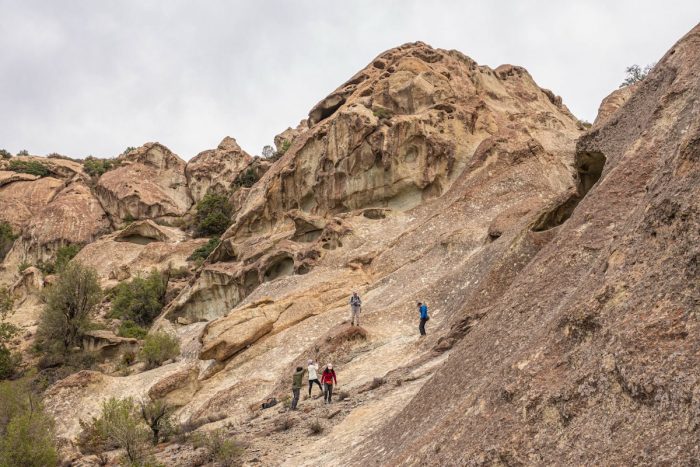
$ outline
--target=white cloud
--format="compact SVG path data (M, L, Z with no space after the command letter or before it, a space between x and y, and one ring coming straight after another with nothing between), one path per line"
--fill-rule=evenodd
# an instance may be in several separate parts
M55 152L76 156L110 156L147 141L159 140L186 159L217 144L226 134L235 137L248 152L256 153L285 127L296 124L319 100L386 49L418 39L437 47L458 49L484 65L516 64L526 67L541 86L554 90L578 117L593 121L599 102L622 81L625 65L653 63L695 24L700 12L698 1L570 1L490 2L394 0L386 1L201 1L76 0L71 2L0 0L0 146L14 152L25 148L36 154Z

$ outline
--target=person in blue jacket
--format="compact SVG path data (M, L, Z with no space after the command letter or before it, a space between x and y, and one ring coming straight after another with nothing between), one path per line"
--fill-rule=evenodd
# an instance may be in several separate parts
M425 326L426 322L429 320L428 309L427 305L418 301L418 309L420 316L419 330L421 337L426 335Z

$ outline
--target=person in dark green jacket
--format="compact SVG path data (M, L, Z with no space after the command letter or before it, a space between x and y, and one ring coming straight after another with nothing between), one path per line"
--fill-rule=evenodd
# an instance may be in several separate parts
M296 410L297 406L300 396L300 389L302 388L303 378L306 371L301 367L297 367L295 372L293 375L293 384L292 388L293 396L291 403L291 409Z

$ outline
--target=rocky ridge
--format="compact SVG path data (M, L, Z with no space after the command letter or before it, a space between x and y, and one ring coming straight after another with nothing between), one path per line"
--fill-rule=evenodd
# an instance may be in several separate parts
M248 444L242 462L281 466L320 463L404 465L691 462L698 454L694 436L698 424L697 307L697 177L699 28L694 29L667 54L644 82L606 98L592 129L587 133L553 92L540 88L523 68L506 64L492 70L459 53L412 42L385 52L310 110L308 120L275 138L280 158L273 163L249 158L230 137L186 164L159 143L149 143L120 157L120 166L94 180L66 161L42 178L0 171L0 200L20 207L5 219L21 232L3 265L21 302L14 319L31 331L46 278L35 268L14 272L22 250L47 255L65 241L87 244L75 259L95 268L106 289L151 269L187 269L190 275L168 292L174 297L153 327L179 337L182 353L176 361L146 372L134 367L130 375L80 372L58 382L46 392L45 405L57 421L66 456L90 465L74 446L81 420L96 415L103 400L109 396L163 399L176 409L176 420L204 431L221 428ZM262 411L259 404L271 397L285 400L292 368L309 359L334 363L346 399L327 408L314 398L301 400L302 414L289 413L284 403ZM206 192L232 193L233 223L201 267L187 258L205 239L194 239L180 227ZM159 450L159 459L171 465L195 465L196 449L175 443ZM85 346L109 351L134 344L97 331L86 338ZM355 289L363 296L362 328L347 325L347 297ZM431 312L427 338L417 337L415 301L428 302ZM48 219L92 213L84 222L61 225L35 218L44 209ZM249 188L235 187L239 175L250 169L260 179ZM320 418L327 431L310 439L305 420ZM276 431L277 424L288 417L297 424L287 432ZM40 194L45 201L29 201L28 192Z

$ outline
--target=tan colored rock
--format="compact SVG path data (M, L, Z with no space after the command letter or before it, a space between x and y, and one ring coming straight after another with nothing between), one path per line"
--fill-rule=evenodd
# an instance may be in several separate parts
M33 181L39 179L39 177L35 175L20 173L12 171L0 170L0 187L7 185L14 182L23 181Z
M638 87L638 83L636 83L631 85L625 86L614 91L603 100L599 106L598 113L594 122L594 125L598 126L604 122L626 103Z
M30 220L24 230L23 240L33 246L45 250L54 250L59 246L67 244L77 244L81 245L89 243L111 230L109 219L98 201L87 186L81 183L73 183L62 190L43 208L34 216Z
M0 219L9 223L17 230L21 230L29 220L33 218L62 190L64 185L62 181L56 178L50 177L45 177L37 180L29 181L17 181L13 183L6 184L0 187L0 206L4 207L0 213Z
M120 167L102 174L95 188L96 193L106 211L113 219L120 220L129 217L136 219L183 216L193 204L188 190L185 172L186 163L164 146L158 143L146 143L145 145L119 157Z
M163 400L171 407L180 407L185 405L191 401L192 397L196 392L200 386L197 380L198 375L198 371L196 367L185 367L180 370L167 376L152 386L148 392L148 396L153 400Z
M216 149L204 151L200 153L188 162L186 172L188 183L194 202L198 202L209 192L224 194L233 192L233 184L239 174L251 164L253 158L240 148L235 139L226 136L221 142Z
M207 239L188 239L186 235L176 228L159 225L149 220L134 222L122 230L102 237L84 247L78 254L75 259L80 262L95 269L104 287L112 287L120 281L139 275L145 275L153 269L163 271L169 268L176 269L188 267L187 259L195 249L207 242Z
M134 338L127 338L116 336L113 332L104 330L87 331L82 338L82 348L86 351L95 353L102 359L110 359L115 360L128 352L134 353L138 351L139 345L138 340Z

